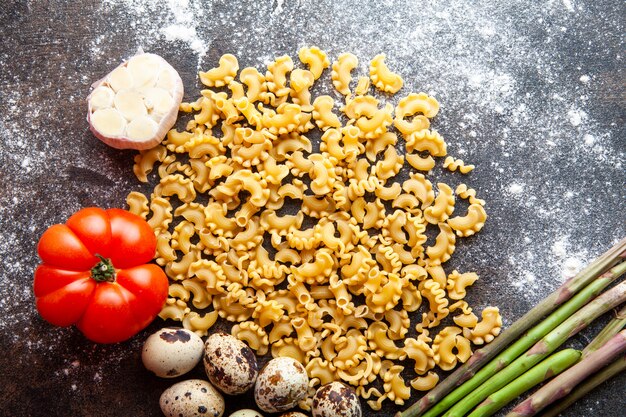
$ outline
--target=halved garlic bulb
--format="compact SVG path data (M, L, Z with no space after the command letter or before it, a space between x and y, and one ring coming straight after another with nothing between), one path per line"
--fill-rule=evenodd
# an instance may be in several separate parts
M183 83L177 71L160 56L148 53L141 53L130 58L93 85L94 89L88 97L88 119L92 133L109 146L120 149L147 149L158 145L175 123L179 107L183 97Z

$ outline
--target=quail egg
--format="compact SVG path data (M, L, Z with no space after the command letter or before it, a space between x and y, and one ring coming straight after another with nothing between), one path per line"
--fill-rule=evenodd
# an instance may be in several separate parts
M271 359L259 373L256 383L254 393L257 406L262 410L269 413L285 411L293 407L302 399L306 396L309 380L306 370L303 365L294 359L289 357L282 357Z
M361 417L362 413L359 399L354 389L343 383L335 381L320 387L316 392L313 398L312 413L312 417Z
M178 328L163 328L148 337L143 347L142 354L142 359L144 366L158 376L165 378L173 378L186 373L192 369L199 363L202 358L203 350L203 342L201 338L193 332L186 329Z
M246 344L233 336L222 332L211 334L205 344L205 349L204 364L206 373L210 381L219 389L226 394L234 395L243 393L250 389L255 383L258 373L258 367L255 354Z
M256 410L248 409L242 409L237 411L236 411L228 416L231 417L263 417L263 415L257 411Z
M291 411L280 415L279 417L309 417L305 414L300 412L295 411Z
M196 379L191 379L174 384L163 392L160 398L160 406L163 413L168 417L195 417L199 416L208 417L220 417L224 414L225 403L221 394L207 381Z

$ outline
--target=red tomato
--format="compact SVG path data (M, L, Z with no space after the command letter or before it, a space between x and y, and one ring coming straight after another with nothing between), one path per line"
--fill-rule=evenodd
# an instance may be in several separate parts
M38 253L43 262L35 271L34 288L37 308L41 316L53 325L62 326L76 325L88 339L100 343L114 343L127 340L147 326L161 310L168 294L168 281L162 269L156 265L146 263L153 259L156 248L156 240L153 230L142 218L124 210L116 209L85 208L72 215L65 224L52 225L41 237L38 246Z

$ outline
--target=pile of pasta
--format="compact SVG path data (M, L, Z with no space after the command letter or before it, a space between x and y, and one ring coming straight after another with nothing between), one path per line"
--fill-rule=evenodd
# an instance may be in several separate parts
M437 385L435 366L448 371L471 356L471 345L490 342L500 331L501 319L497 308L485 307L479 319L464 299L467 288L479 278L474 272L445 271L443 265L454 254L456 238L471 236L482 229L487 216L475 190L462 183L454 189L442 182L434 186L425 176L435 165L435 159L448 155L443 137L429 126L440 104L428 94L409 93L394 106L369 94L373 84L385 101L402 87L403 79L388 68L383 54L371 60L369 77L359 77L352 91L352 72L358 65L357 57L348 53L340 55L330 70L333 87L344 97L340 107L330 95L311 97L311 88L331 64L326 54L315 46L298 51L302 68L295 68L290 56L281 56L267 66L265 75L250 67L240 70L235 55L222 55L218 67L198 74L206 87L196 101L181 104L181 111L193 114L184 131L171 130L161 145L136 155L134 172L143 183L154 169L159 179L150 197L135 191L128 196L129 210L146 218L156 233L158 244L156 259L171 279L167 303L159 316L182 322L183 326L205 336L219 317L233 323L232 334L250 345L259 355L290 356L301 362L309 373L312 394L318 386L338 379L352 385L375 411L388 399L400 405L410 397L412 389L423 391ZM450 157L445 162L446 168L467 173L474 167ZM430 332L451 314L453 323L434 334ZM468 200L462 213L455 213L455 198ZM321 134L318 152L308 135ZM427 227L436 230L434 242L428 245ZM405 378L407 363L412 365L416 378ZM411 170L402 182L397 179L403 166ZM300 402L301 409L310 409L311 397Z

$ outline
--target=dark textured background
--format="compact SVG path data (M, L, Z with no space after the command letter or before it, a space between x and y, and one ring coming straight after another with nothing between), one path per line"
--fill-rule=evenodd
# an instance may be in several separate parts
M361 59L363 71L373 55L386 51L389 65L405 77L405 91L433 92L443 105L434 125L447 139L450 153L478 166L466 179L486 201L489 219L481 235L461 242L450 266L477 271L481 277L467 297L477 312L490 303L499 306L507 326L558 285L567 269L582 266L626 235L624 155L625 149L624 2L609 0L517 1L383 2L331 1L186 2L181 0L80 2L3 0L0 9L0 290L0 416L159 416L158 396L172 381L158 380L143 369L139 356L144 337L161 326L159 321L127 343L111 346L91 345L77 330L52 328L37 316L31 289L38 237L51 224L65 221L73 212L84 206L120 207L131 190L145 190L132 175L133 152L110 149L91 136L85 120L85 100L90 85L141 46L166 58L181 72L189 100L198 94L196 71L214 66L221 53L236 53L242 66L253 65L260 69L270 58L287 53L295 59L299 47L316 44L335 58L340 52L353 52ZM605 384L567 412L567 416L624 416L626 375L622 375ZM174 23L193 28L202 45L172 41L172 33L162 30ZM594 335L608 316L573 340L572 345L579 347ZM397 409L387 405L378 415L390 415ZM237 409L242 402L229 399L229 410Z

